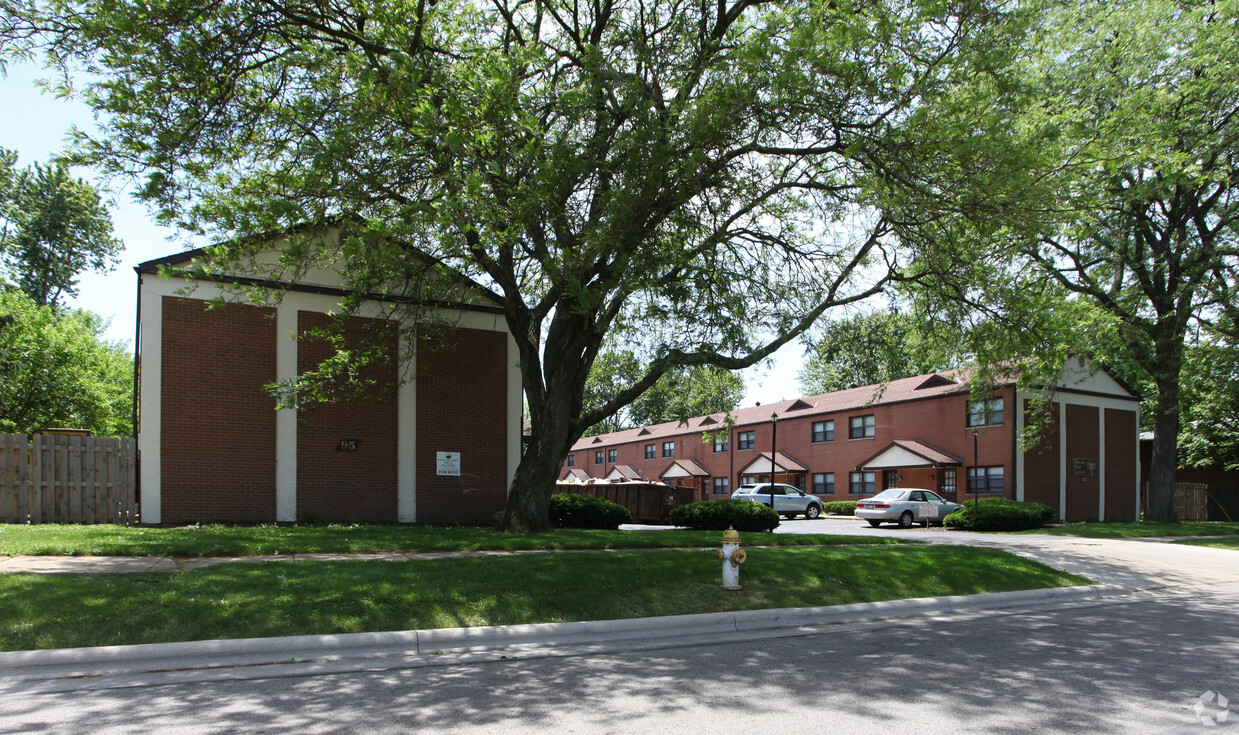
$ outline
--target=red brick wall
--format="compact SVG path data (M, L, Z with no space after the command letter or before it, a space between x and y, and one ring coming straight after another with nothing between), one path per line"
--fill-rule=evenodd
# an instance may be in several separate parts
M1105 495L1105 520L1129 522L1136 520L1137 446L1135 439L1137 435L1136 412L1114 409L1105 409L1106 484Z
M1077 477L1072 474L1073 458L1100 459L1099 427L1100 409L1096 407L1067 404L1066 409L1066 446L1068 474L1067 479L1067 498L1065 520L1072 522L1099 519L1099 477Z
M967 393L958 395L827 414L797 416L794 411L779 417L777 449L806 467L805 490L811 490L813 473L835 473L835 494L827 500L845 500L857 497L849 494L849 473L896 440L918 440L964 461L957 474L957 492L961 498L966 490L966 467L973 466L973 437L966 425ZM703 443L699 432L675 437L675 459L695 459L715 477L731 477L731 490L738 488L740 472L763 451L771 451L771 422L737 427L731 434L730 453L713 453L711 443ZM662 443L673 439L659 436L641 438L615 447L619 452L615 463L594 464L594 450L612 448L604 443L576 451L575 467L585 469L594 477L603 477L616 464L630 464L655 481L673 460L662 458ZM1005 467L1005 495L1013 496L1014 470L1012 456L1015 405L1012 391L1004 390L1004 426L983 428L978 443L979 465ZM848 439L850 416L875 415L875 437L870 439ZM835 421L834 442L812 443L812 423L831 419ZM737 434L751 430L756 431L754 450L737 450ZM656 459L645 460L644 446L651 443L656 447ZM933 480L928 480L928 473L919 479L936 484L941 479L935 471ZM913 486L909 477L904 477L903 486ZM878 471L876 481L881 486L882 473Z
M351 345L360 345L366 340L379 339L393 360L386 364L369 366L362 371L361 378L376 382L366 393L299 411L297 433L297 520L304 522L397 522L398 375L398 335L394 329L387 329L377 336L373 331L385 325L375 320L355 318L345 328L345 336ZM335 351L326 341L306 339L298 344L298 372L310 371ZM298 311L298 333L330 324L333 318L317 312ZM337 447L343 439L358 440L356 451L338 451Z
M1053 419L1036 447L1031 447L1025 452L1024 483L1024 501L1043 503L1055 509L1061 515L1063 511L1059 506L1060 500L1059 478L1061 465L1060 445L1060 403L1054 402L1051 407ZM1023 405L1026 416L1031 407L1031 402L1026 400Z
M508 378L507 339L505 333L460 328L442 335L445 345L425 344L418 350L417 391L417 521L433 523L490 523L494 515L503 509L507 491L507 382ZM437 451L459 452L461 461L461 476L437 476Z
M163 296L161 443L161 506L163 523L208 521L231 522L269 521L275 519L275 402L263 387L276 379L274 344L275 332L274 309L232 303L208 310L206 301Z

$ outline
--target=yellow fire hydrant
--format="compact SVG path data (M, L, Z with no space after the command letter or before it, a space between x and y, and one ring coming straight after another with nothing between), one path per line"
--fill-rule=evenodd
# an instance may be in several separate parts
M716 557L722 561L722 588L729 590L737 590L741 589L739 582L739 565L745 562L747 557L747 552L741 548L741 539L739 534L732 526L724 533L721 540L722 548L716 552Z

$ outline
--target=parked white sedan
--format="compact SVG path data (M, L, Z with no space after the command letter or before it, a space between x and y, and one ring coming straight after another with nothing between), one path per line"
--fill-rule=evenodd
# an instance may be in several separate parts
M867 520L872 527L877 527L883 522L897 522L901 528L907 528L916 523L931 523L940 524L944 517L964 506L946 500L931 490L912 488L894 488L883 491L871 498L858 501L855 510L855 516Z

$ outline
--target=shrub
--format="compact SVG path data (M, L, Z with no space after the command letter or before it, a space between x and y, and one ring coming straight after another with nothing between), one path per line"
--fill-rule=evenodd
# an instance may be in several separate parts
M670 511L670 522L674 525L700 530L725 530L730 527L734 528L738 531L771 531L780 524L779 514L768 506L742 499L721 499L717 500L700 501L674 508Z
M977 531L1014 531L1035 529L1054 518L1056 512L1051 507L1041 503L1016 501L1006 498L984 498L979 501L979 506L975 511L971 501L965 503L965 507L947 516L943 521L945 527Z
M553 525L559 528L617 529L620 524L631 522L631 514L627 508L607 499L577 494L560 493L552 495L550 505L550 517Z
M839 515L850 516L854 515L856 505L856 501L830 501L823 504L823 512L829 515Z

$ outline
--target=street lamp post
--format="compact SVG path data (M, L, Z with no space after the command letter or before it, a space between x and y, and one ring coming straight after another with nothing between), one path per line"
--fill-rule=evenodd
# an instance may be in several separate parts
M974 515L979 511L979 492L980 476L978 464L979 464L978 458L979 454L978 449L978 430L973 427L972 432L974 440L974 464L972 470L972 480L974 500Z
M771 462L770 485L770 506L773 511L775 507L774 491L776 459L777 451L777 427L779 418L776 412L771 414L772 428L772 441Z

